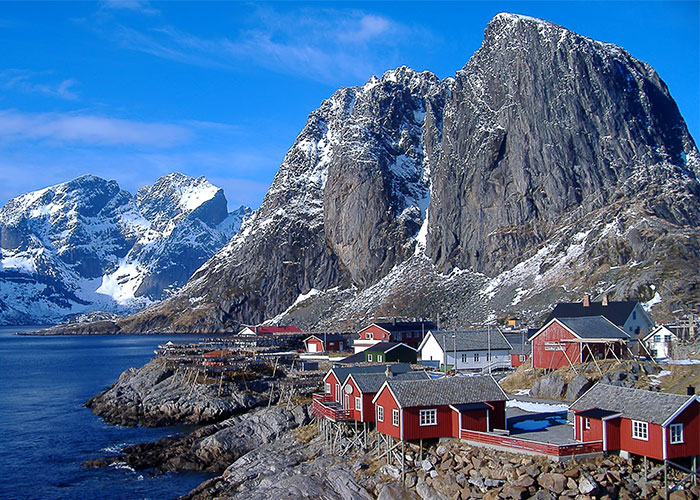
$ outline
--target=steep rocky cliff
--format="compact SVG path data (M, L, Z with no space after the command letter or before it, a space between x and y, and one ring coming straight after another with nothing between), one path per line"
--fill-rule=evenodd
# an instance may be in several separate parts
M223 191L202 178L196 179L176 173L162 177L153 185L142 188L135 197L120 188L117 183L89 175L12 199L0 211L0 324L27 324L57 321L68 315L102 309L115 312L133 312L166 295L186 282L193 272L226 243L237 230L249 209L242 207L229 215Z
M646 301L660 313L698 295L700 199L698 152L673 99L655 71L617 46L592 40L545 21L501 13L487 25L482 46L456 75L441 82L432 74L402 67L357 87L340 89L309 116L307 124L286 156L260 209L245 223L240 233L195 274L179 294L118 324L122 331L174 330L185 331L234 329L241 322L283 319L305 325L353 325L380 315L440 317L457 325L484 320L499 313L518 311L535 318L554 301L590 292Z

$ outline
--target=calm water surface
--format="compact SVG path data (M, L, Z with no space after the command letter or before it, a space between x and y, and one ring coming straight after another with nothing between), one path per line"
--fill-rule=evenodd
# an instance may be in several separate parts
M81 467L85 460L118 451L123 445L155 440L183 431L185 428L127 428L108 425L82 406L85 401L116 381L121 372L128 368L141 366L151 358L157 345L168 340L183 341L197 339L191 336L138 335L98 336L34 337L16 336L15 332L34 329L19 327L0 327L0 499L166 499L185 494L210 476L201 473L169 474L152 477L120 467L90 469Z

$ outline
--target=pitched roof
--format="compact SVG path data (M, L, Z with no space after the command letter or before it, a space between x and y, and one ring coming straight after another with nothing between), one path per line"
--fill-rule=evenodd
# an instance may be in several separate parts
M301 333L302 331L298 327L291 325L270 326L256 325L250 325L245 328L241 331L245 331L247 329L257 334L269 334L292 333Z
M397 342L379 342L369 347L361 352L387 352L398 346L402 346L411 350L415 351L416 350L406 344L401 343Z
M392 378L388 379L385 373L354 373L349 376L354 380L357 387L362 393L376 393L381 387L386 380L399 380L403 381L410 380L426 380L430 378L426 372L422 371L410 371L405 373L394 374Z
M420 331L427 332L432 329L436 329L437 325L431 321L415 321L411 322L399 321L394 322L377 322L373 324L391 333L411 332Z
M558 318L555 318L570 330L583 339L629 339L630 337L626 332L614 324L603 316L596 316L592 317Z
M489 401L501 401L509 399L491 376L479 376L469 377L455 376L435 379L410 381L390 380L385 382L395 396L400 406L404 408L419 406L457 405Z
M643 337L643 341L647 341L655 335L671 335L677 338L677 335L671 330L667 327L663 325L658 325L649 331L648 334Z
M494 350L510 350L512 347L498 328L492 328L490 329L481 329L457 331L442 331L436 330L431 332L443 351L451 351L456 350L457 352L470 351L484 351L489 349Z
M570 409L583 410L596 408L621 413L623 417L657 424L661 425L686 403L696 396L688 396L621 387L598 383L570 405Z
M347 366L340 367L334 366L330 371L334 372L336 377L340 383L343 383L349 374L354 373L384 373L388 364L379 364L377 365L351 366ZM396 364L390 364L392 372L396 374L411 371L410 365L406 364L398 363Z
M601 302L590 302L590 306L584 306L582 302L568 303L558 303L552 312L546 320L544 324L548 323L554 318L566 318L596 316L603 316L609 320L614 324L621 327L626 321L632 313L638 303L635 301L610 301L607 306L603 306Z
M514 354L531 354L532 350L532 345L529 340L529 332L522 332L518 333L505 333L503 334L507 341L512 346L511 353Z
M364 351L360 351L337 361L337 363L341 364L345 364L364 363L366 359Z

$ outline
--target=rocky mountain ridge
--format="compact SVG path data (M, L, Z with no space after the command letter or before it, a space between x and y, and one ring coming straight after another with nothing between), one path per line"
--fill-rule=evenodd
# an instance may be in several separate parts
M543 315L555 301L592 293L642 301L660 317L699 298L700 232L700 155L666 86L653 69L615 45L595 41L545 21L512 14L498 14L486 27L483 45L454 77L440 81L435 75L400 67L360 86L339 89L312 114L284 160L263 203L232 240L196 272L179 294L110 326L124 332L167 331L231 331L243 323L278 320L310 327L351 328L377 316L440 317L447 327L494 320L498 314L514 312L530 319Z
M115 181L108 181L92 175L85 175L71 181L16 197L0 209L0 245L2 252L0 275L0 324L26 324L55 322L67 316L99 310L121 313L133 312L166 296L186 282L192 272L225 244L236 232L250 209L242 207L229 214L224 192L201 177L196 179L174 172L163 177L154 184L140 189L135 196L121 189Z

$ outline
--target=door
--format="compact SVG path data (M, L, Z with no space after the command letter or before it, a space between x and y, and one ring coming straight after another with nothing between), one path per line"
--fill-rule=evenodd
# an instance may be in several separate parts
M308 352L317 352L317 347L316 343L310 342L308 344Z

